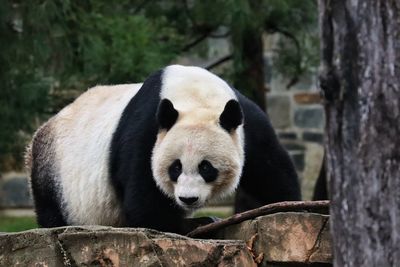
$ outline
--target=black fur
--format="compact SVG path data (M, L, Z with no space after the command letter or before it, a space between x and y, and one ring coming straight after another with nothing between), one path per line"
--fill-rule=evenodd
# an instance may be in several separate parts
M253 208L271 203L289 200L301 200L301 195L299 181L293 164L288 154L279 142L266 114L257 105L235 90L238 99L243 111L244 115L245 149L245 163L239 187L240 194L237 195L235 211L240 212ZM251 198L250 205L247 206L238 199L244 195Z
M163 99L159 105L157 112L157 116L160 127L160 128L168 130L174 125L179 115L178 111L176 110L175 109L171 101L167 99Z
M127 226L134 227L146 227L164 231L181 232L181 227L184 211L158 189L152 175L151 166L151 153L156 140L158 129L156 114L158 105L160 101L159 95L161 88L162 71L158 71L147 79L140 90L128 104L123 113L113 137L111 146L110 165L110 174L111 180L116 189L118 197L122 203L123 210Z
M328 194L327 178L326 171L326 156L325 153L322 162L322 164L319 175L316 182L314 189L312 200L316 201L317 200L327 200L329 199Z
M241 108L239 104L236 100L229 100L226 104L224 109L220 116L219 121L220 124L222 128L229 132L236 129L242 122L243 120L243 116Z
M206 182L208 183L216 180L218 175L218 170L212 166L212 165L209 161L205 160L204 160L199 164L198 169L199 167L199 173Z
M179 159L176 159L171 165L168 170L168 174L169 174L171 181L176 182L178 178L182 172L182 165Z
M54 148L53 139L51 135L50 124L43 127L37 134L32 145L31 155L32 159L31 174L31 183L34 202L38 225L45 228L64 226L66 222L61 211L60 193L57 189L55 182L57 176L52 165L48 164L50 155L54 156L54 151L50 151Z

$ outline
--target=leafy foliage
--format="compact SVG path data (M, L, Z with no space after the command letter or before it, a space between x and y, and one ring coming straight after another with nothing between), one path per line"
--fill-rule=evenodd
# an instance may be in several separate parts
M115 15L106 15L99 13L93 13L84 17L81 23L82 27L80 37L80 49L83 68L82 73L83 77L89 77L93 83L113 83L140 82L150 73L171 61L176 56L179 51L179 45L181 38L173 28L165 27L167 23L164 19L152 20L150 21L142 15L133 16L129 14Z
M315 36L316 14L316 1L278 0L243 0L161 1L125 0L117 1L95 0L82 1L42 0L23 1L17 0L0 0L0 165L0 170L16 168L21 161L24 146L35 128L50 115L56 112L86 88L99 84L112 84L142 81L149 73L176 60L182 54L195 54L207 56L209 38L228 38L232 55L227 55L223 62L233 59L233 63L227 71L226 77L242 81L243 87L252 88L253 84L237 74L249 67L249 61L244 54L250 52L243 49L245 40L250 36L260 36L264 33L277 33L283 36L273 66L281 73L292 76L300 75L316 64L318 40Z
M16 12L10 3L4 2L0 2L0 47L0 112L1 116L0 123L0 160L11 167L15 167L16 161L20 160L26 136L25 132L31 130L31 126L35 123L31 120L43 112L47 104L47 93L49 86L49 78L45 76L42 69L38 66L45 63L44 57L45 51L40 50L37 43L32 37L32 32L27 32L25 36L22 36L23 27L29 27L29 21L26 22L27 26L23 26L22 11Z
M277 72L288 77L295 77L311 71L318 65L319 59L319 42L317 24L317 4L315 1L277 0L269 0L264 2L266 13L265 15L264 28L268 33L279 33L282 37L279 42L275 57L275 62L274 66Z

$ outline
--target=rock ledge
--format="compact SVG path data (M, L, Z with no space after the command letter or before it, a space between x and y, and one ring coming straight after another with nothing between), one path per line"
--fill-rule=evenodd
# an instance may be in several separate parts
M116 228L92 226L88 227L67 227L48 229L38 229L17 233L0 233L0 266L137 266L256 266L248 249L243 241L235 240L205 240L193 239L174 234L157 232L149 229L131 228Z

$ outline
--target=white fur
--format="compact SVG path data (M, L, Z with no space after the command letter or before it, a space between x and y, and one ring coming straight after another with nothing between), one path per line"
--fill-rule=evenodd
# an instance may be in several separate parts
M212 185L205 183L203 178L199 174L191 175L181 174L178 179L177 183L174 189L174 193L176 202L180 205L186 208L186 204L180 201L179 197L184 197L188 198L193 197L199 197L198 201L192 206L188 209L198 208L204 205L209 198L212 190Z
M184 113L198 109L207 109L213 111L214 114L219 116L222 112L226 102L232 99L237 100L236 96L227 83L217 76L202 68L190 66L172 65L165 69L162 83L161 99L167 98L172 102L176 110L182 113Z
M58 183L61 184L63 200L67 195L69 200L62 203L68 219L68 224L91 224L112 225L116 226L122 223L120 207L110 184L108 174L110 143L122 113L127 104L140 88L142 84L125 84L127 85L104 86L98 86L87 91L56 115L54 119L55 126L56 154L58 169L61 179Z
M166 68L162 82L161 99L167 98L172 102L174 107L179 113L178 119L174 126L167 132L161 131L158 135L156 144L153 150L152 163L153 174L157 184L162 191L170 197L175 199L178 204L187 209L186 205L180 201L178 197L199 197L198 202L190 208L197 208L202 206L209 200L232 193L237 187L244 162L244 136L242 124L231 135L219 126L219 118L227 102L232 99L238 100L233 91L223 80L204 69L196 67L187 67L174 65ZM198 165L204 159L210 161L219 171L219 175L216 181L207 184L198 172ZM183 170L176 183L171 182L168 173L168 168L175 159L181 159Z

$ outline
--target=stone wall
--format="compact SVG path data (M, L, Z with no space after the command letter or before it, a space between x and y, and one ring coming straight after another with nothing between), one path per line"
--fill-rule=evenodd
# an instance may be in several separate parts
M270 91L267 95L267 111L273 125L281 141L290 154L302 181L303 199L310 199L313 186L318 175L322 161L323 155L323 144L324 112L320 100L319 92L317 91L313 75L307 77L303 77L301 81L288 90L283 86L284 82L280 77L272 78L270 82Z
M31 208L33 204L32 199L30 195L29 186L25 173L19 173L11 172L4 175L0 177L0 209L10 209Z
M267 101L267 112L276 131L281 141L290 153L300 177L302 185L303 199L310 199L311 197L313 188L321 166L323 155L323 134L325 118L320 95L317 85L317 70L313 70L299 78L298 82L289 88L286 87L290 82L291 77L284 77L276 72L273 68L274 52L277 48L279 40L279 35L264 35L264 52L266 71L265 78L268 91L266 95Z

